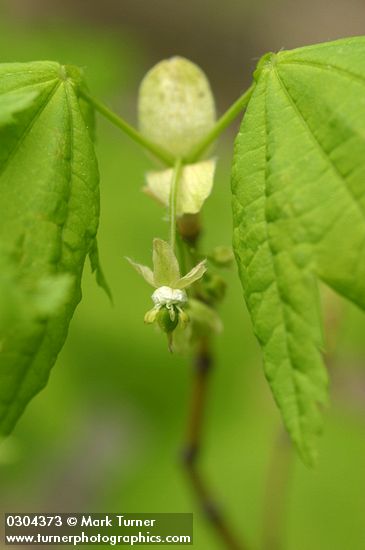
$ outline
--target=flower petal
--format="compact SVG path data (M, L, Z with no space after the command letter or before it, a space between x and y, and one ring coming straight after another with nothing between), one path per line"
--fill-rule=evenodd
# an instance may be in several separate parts
M153 254L154 276L154 286L159 287L164 286L168 286L172 288L178 288L175 283L179 280L180 276L179 266L175 255L169 243L157 238L153 242Z
M146 281L149 284L154 287L156 286L154 282L154 276L152 270L148 267L137 263L132 260L128 257L126 257L127 260L135 269Z
M183 289L188 286L189 286L198 280L203 276L207 269L206 264L206 260L204 260L198 264L188 273L183 277L178 280L175 286L175 288L179 289Z

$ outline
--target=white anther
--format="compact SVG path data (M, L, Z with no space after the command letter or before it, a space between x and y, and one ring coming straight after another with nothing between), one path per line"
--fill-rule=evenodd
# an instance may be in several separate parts
M156 306L169 306L174 304L178 305L183 304L187 302L187 295L185 291L180 289L175 289L165 286L160 287L153 293L152 298L153 301Z

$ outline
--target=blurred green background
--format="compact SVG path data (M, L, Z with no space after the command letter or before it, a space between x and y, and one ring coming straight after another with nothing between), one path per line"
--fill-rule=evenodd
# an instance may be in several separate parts
M32 401L11 437L0 445L0 511L195 512L194 547L200 550L220 548L199 513L179 463L189 399L191 368L187 359L169 356L164 338L143 324L143 315L150 306L150 290L123 259L127 255L149 264L153 236L167 237L168 230L163 211L141 192L144 173L152 164L142 151L106 122L98 118L97 147L101 176L101 215L99 241L102 262L114 296L114 308L86 270L83 287L84 298L72 322L69 337L50 378L48 387ZM102 2L75 0L10 0L0 2L0 61L50 59L83 66L92 92L135 123L137 86L148 68L163 57L179 54L190 58L204 68L216 94L220 113L247 87L256 59L266 51L364 33L365 3L359 0L308 0L304 2L257 0L153 0L106 0ZM325 413L325 430L320 446L320 462L316 471L309 471L294 457L288 476L290 484L285 516L285 550L363 550L365 546L365 368L364 315L349 304L338 303L331 297L332 310L342 319L336 329L331 365L331 404ZM202 464L226 514L256 549L262 538L263 503L272 448L280 428L280 419L262 373L260 353L251 328L234 268L228 273L229 293L220 311L226 328L216 343L217 362L210 390ZM204 249L231 242L229 175L233 135L232 129L219 143L219 164L214 193L204 209Z

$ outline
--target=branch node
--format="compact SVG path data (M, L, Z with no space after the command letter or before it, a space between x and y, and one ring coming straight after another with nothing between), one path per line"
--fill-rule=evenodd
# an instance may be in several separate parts
M221 513L219 509L215 503L211 501L206 501L203 506L204 512L208 520L214 523L216 523L220 521L221 517Z
M207 352L202 351L202 352L197 355L195 359L195 366L196 372L202 374L206 374L211 370L212 364L212 360L211 355Z
M185 448L184 448L181 455L183 464L188 468L193 466L196 462L199 453L199 449L198 445L191 445Z

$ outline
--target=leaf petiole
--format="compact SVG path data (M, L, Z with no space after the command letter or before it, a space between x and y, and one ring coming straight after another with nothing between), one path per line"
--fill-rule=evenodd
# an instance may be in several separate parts
M163 148L149 140L131 125L101 102L92 96L86 90L80 90L80 95L87 101L102 115L119 128L133 140L151 153L158 159L168 166L174 166L178 160L174 156ZM242 96L237 99L220 118L209 133L196 145L192 149L184 159L185 163L193 163L197 161L205 151L233 121L242 111L247 105L254 89L256 83L253 83Z
M101 102L84 90L80 90L80 95L87 101L102 115L119 128L133 140L154 155L158 159L168 166L173 166L175 163L175 157L170 153L146 138L137 130L127 122L123 118L116 114Z
M197 161L205 151L233 121L243 110L247 105L255 87L255 82L246 91L246 92L237 99L220 118L209 133L195 146L192 149L184 159L185 163L193 163Z

